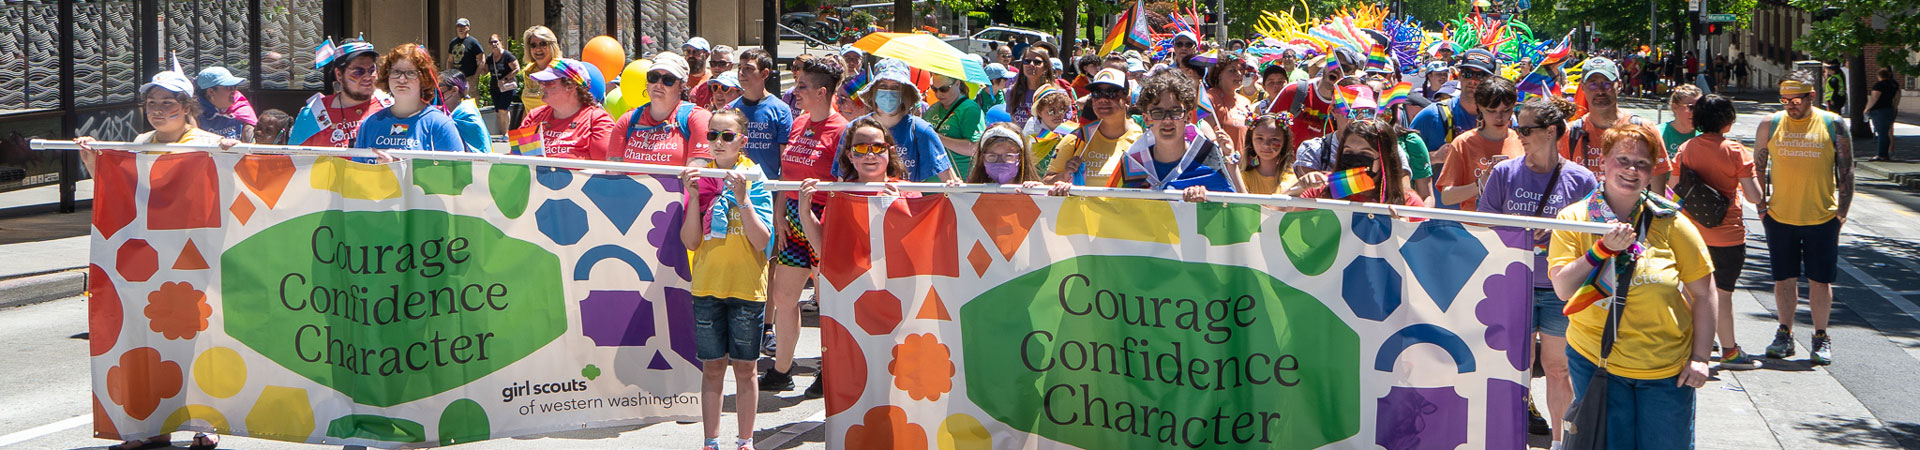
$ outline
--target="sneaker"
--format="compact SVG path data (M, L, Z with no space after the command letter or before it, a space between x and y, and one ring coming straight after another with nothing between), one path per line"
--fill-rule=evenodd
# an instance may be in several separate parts
M783 392L792 390L795 386L790 374L769 368L759 380L759 390L765 392Z
M760 352L767 357L777 357L777 341L774 332L774 328L772 324L763 323L761 327L763 332L763 344Z
M1810 361L1815 365L1829 365L1832 363L1831 356L1831 345L1830 338L1823 333L1812 336L1812 347Z
M1531 402L1528 402L1529 422L1529 433L1537 435L1548 435L1551 431L1550 423L1545 419Z
M1721 359L1719 366L1724 370L1752 370L1762 367L1762 362L1743 352L1736 347L1727 350L1721 354Z
M804 391L805 398L815 399L824 397L824 386L825 384L824 371L823 371L816 374L816 379L812 385Z
M1777 331L1775 339L1766 349L1766 357L1772 359L1784 359L1793 356L1795 352L1791 331L1782 329Z

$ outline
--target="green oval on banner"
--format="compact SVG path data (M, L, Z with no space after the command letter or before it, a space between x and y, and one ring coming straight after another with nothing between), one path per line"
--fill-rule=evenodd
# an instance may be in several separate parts
M532 243L507 236L485 220L437 211L324 211L284 221L245 239L221 254L221 289L225 332L289 371L341 392L356 403L382 407L401 404L457 388L514 363L562 335L567 325L558 257Z
M1063 260L985 291L961 308L967 397L991 416L1013 428L1082 448L1314 448L1354 436L1360 426L1359 335L1322 302L1262 272L1245 267L1186 262L1152 257L1095 255Z
M439 444L443 446L486 440L490 438L490 425L485 409L474 400L462 398L453 402L446 407L438 421Z
M1308 276L1318 276L1331 268L1338 254L1341 239L1345 233L1335 211L1320 209L1307 211L1284 213L1278 227L1284 252L1288 257L1295 269Z

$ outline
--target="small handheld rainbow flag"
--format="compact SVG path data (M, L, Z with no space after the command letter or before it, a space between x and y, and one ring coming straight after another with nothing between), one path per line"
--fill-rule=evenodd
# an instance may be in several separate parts
M1386 94L1382 97L1382 105L1387 108L1390 108L1408 101L1412 88L1412 84L1407 81L1402 81L1391 88L1387 90Z
M508 136L511 147L510 154L525 156L544 156L543 143L539 125L526 127L510 130Z
M1345 198L1355 194L1372 190L1376 187L1375 180L1367 172L1367 167L1357 167L1331 174L1328 179L1329 189L1333 198Z
M1051 129L1043 129L1034 137L1037 139L1046 139L1063 135L1070 134L1078 130L1081 125L1074 121L1069 120L1061 122L1061 124Z
M1384 46L1376 44L1372 46L1369 54L1367 64L1369 70L1377 69L1382 70L1386 69L1390 61Z

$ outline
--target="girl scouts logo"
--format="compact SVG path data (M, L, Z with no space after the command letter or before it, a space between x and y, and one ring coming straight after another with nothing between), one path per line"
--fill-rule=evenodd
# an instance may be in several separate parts
M402 135L407 133L410 127L406 124L395 124L390 127L390 135Z

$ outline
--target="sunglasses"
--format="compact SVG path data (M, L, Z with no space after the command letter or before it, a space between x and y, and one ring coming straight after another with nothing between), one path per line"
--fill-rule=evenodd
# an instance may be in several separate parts
M1040 59L1027 59L1022 61L1023 64L1031 66L1036 66L1047 65L1051 64L1048 61Z
M1378 110L1371 108L1354 108L1349 111L1349 115L1351 119L1356 121L1365 120L1372 120L1378 116Z
M1173 47L1180 48L1192 48L1198 45L1192 42L1175 42Z
M656 83L671 87L677 85L680 80L678 77L668 74L657 72L648 72L646 76L646 83Z
M849 150L851 154L855 156L876 155L887 155L892 151L892 147L884 144L853 144Z
M1473 80L1477 81L1491 78L1493 74L1475 69L1469 69L1460 71L1460 78L1464 80Z
M950 84L934 87L933 91L944 94L954 89L954 84L950 82Z
M1782 97L1782 103L1794 105L1799 105L1807 103L1811 99L1811 94L1791 97Z
M354 78L362 78L374 75L377 71L377 67L355 67L353 68L349 68L346 72L349 77Z
M530 41L525 45L529 48L543 48L553 44L553 42L547 41Z
M1546 128L1550 125L1520 126L1518 126L1516 121L1514 126L1510 128L1523 137L1529 137L1533 131Z
M709 141L720 142L732 142L736 140L740 137L736 132L728 131L708 131L706 136Z

